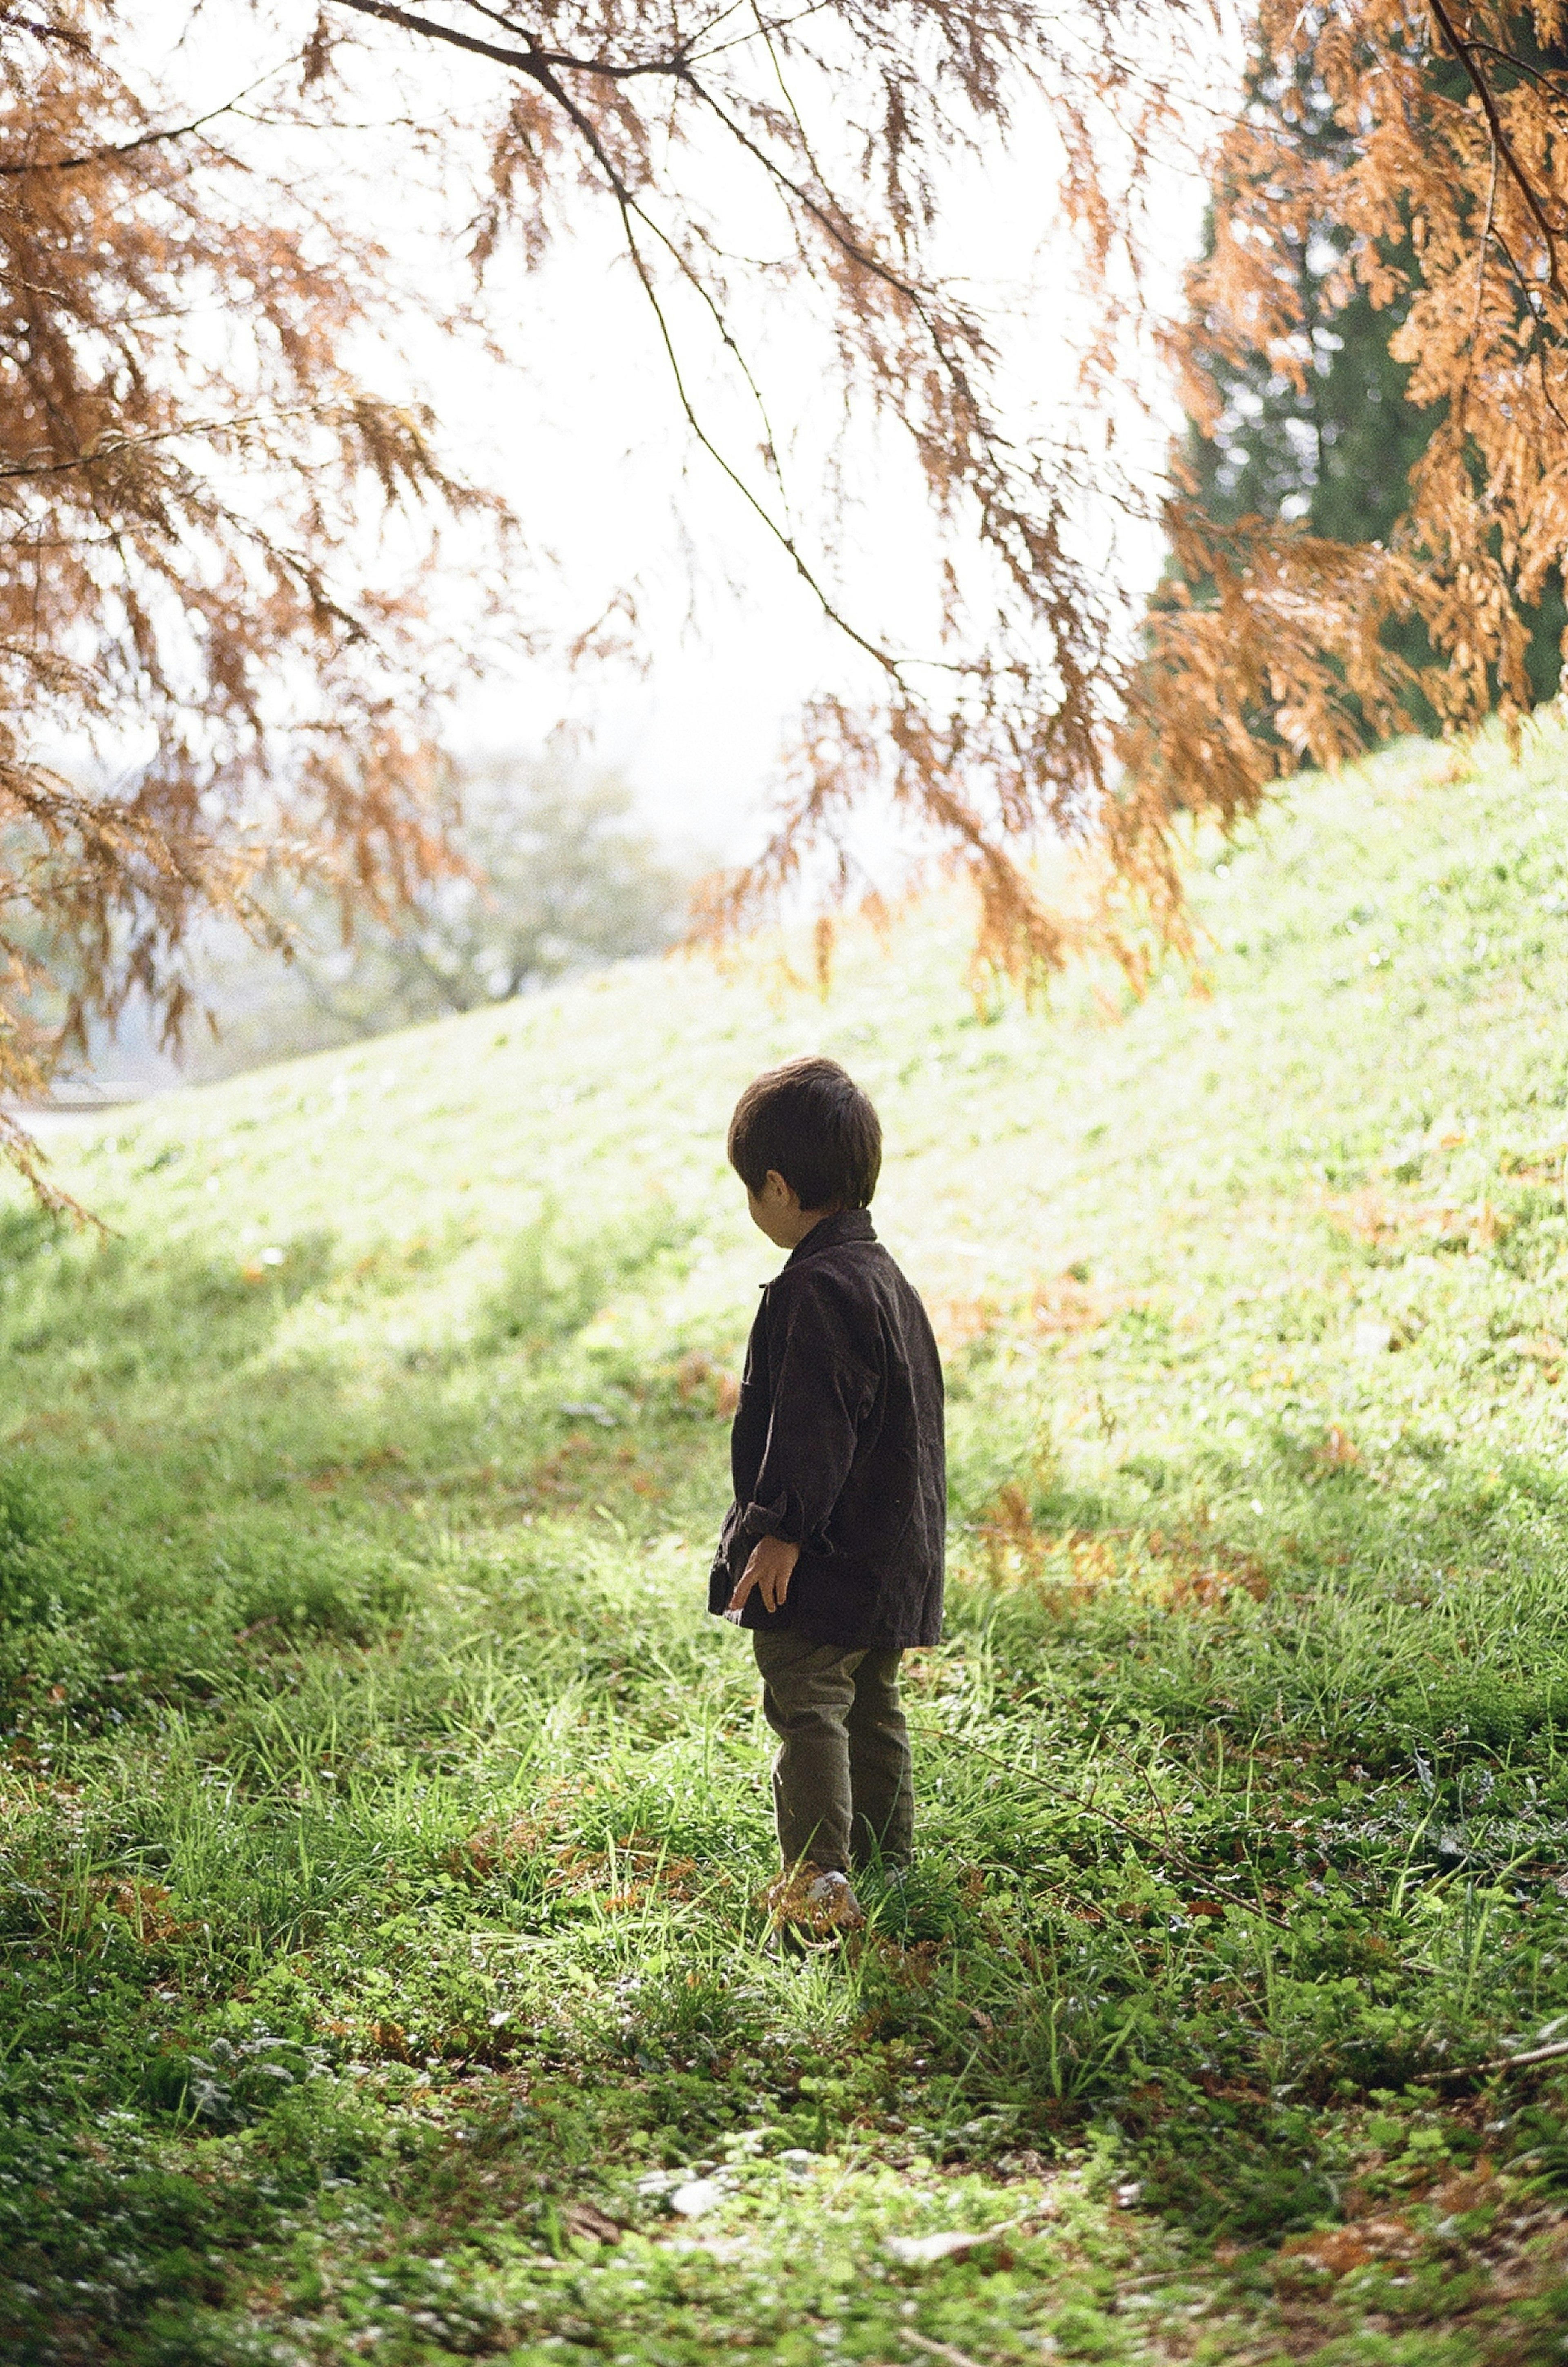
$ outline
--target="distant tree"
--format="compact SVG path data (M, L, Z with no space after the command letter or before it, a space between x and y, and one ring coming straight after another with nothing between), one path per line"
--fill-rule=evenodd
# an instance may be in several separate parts
M406 905L385 916L361 913L344 942L334 900L296 889L273 916L294 947L288 967L249 952L213 964L200 983L220 1023L215 1042L191 1041L190 1070L201 1078L357 1039L511 998L572 973L670 946L684 928L693 869L635 821L633 792L614 770L587 771L553 753L538 760L499 756L458 772L447 847L464 870L421 884Z

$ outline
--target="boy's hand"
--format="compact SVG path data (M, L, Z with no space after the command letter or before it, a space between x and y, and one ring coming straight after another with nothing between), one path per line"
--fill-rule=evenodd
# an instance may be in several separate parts
M771 1535L762 1537L753 1548L727 1608L726 1616L736 1620L753 1591L760 1590L765 1610L771 1613L777 1611L785 1601L793 1571L799 1556L800 1546Z

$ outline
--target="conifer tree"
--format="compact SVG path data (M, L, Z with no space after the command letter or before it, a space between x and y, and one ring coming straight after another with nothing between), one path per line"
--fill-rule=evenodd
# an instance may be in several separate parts
M1430 442L1438 413L1410 400L1411 365L1395 359L1390 343L1408 320L1413 290L1404 287L1380 306L1345 266L1350 242L1343 226L1327 215L1282 228L1277 246L1280 267L1291 276L1303 374L1294 379L1266 351L1205 347L1202 319L1192 323L1190 358L1208 372L1221 406L1207 433L1190 420L1180 467L1205 516L1230 525L1253 515L1340 544L1391 543L1411 503L1411 476ZM1247 80L1246 103L1252 120L1266 119L1295 148L1340 173L1353 156L1354 136L1341 124L1308 58L1298 52L1281 59L1255 57ZM1567 615L1556 574L1532 614L1527 666L1535 703L1556 696ZM1434 662L1430 642L1418 619L1386 628L1390 646L1417 667ZM1453 64L1433 60L1431 73L1457 103L1463 97L1462 77ZM1544 51L1528 30L1522 50L1541 71L1560 70L1565 60ZM1428 729L1434 719L1425 701L1416 702L1416 716ZM1205 248L1213 255L1214 224L1210 214Z

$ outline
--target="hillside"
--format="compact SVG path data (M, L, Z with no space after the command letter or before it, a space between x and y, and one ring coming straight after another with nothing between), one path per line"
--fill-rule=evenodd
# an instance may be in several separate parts
M0 2352L21 2361L702 2360L1352 2359L1426 2367L1558 2358L1568 2318L1568 2077L1551 2050L1568 2020L1568 738L1543 732L1520 764L1410 745L1295 792L1239 845L1203 852L1194 893L1212 942L1204 990L1172 973L1143 1002L1076 977L1042 1010L969 993L964 914L937 905L882 943L852 934L825 1004L765 958L636 964L540 998L111 1114L58 1168L111 1232L72 1236L0 1186L0 1852L6 1870L0 2054ZM808 1047L842 1058L877 1098L890 1150L875 1217L937 1319L953 1393L953 1579L948 1642L912 1667L923 1857L853 1961L775 1961L753 1901L771 1870L763 1731L743 1642L702 1615L708 1546L725 1500L726 1410L756 1286L774 1267L721 1152L734 1095L758 1067ZM1006 2229L965 2249L915 2238Z

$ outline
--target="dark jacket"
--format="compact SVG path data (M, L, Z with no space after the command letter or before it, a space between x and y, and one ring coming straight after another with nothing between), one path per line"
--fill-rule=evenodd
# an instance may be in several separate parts
M722 1614L757 1539L768 1534L802 1546L783 1610L770 1615L754 1590L740 1617L747 1628L789 1629L849 1649L934 1645L941 1633L945 1530L945 1469L942 1379L936 1343L919 1297L876 1237L868 1212L853 1209L818 1221L764 1291L750 1335L730 1446L735 1501L727 1515L710 1582L709 1609Z

